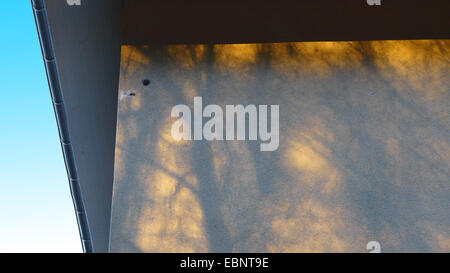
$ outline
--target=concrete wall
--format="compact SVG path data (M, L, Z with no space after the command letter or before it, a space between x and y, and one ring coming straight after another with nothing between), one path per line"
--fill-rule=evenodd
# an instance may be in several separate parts
M146 46L123 46L119 94L123 94L119 103L111 239L111 252L367 252L366 243L374 240L380 242L382 252L450 252L448 201L450 193L450 42L446 40L418 41L333 42ZM203 96L203 105L218 104L224 109L226 104L274 104L280 106L280 147L275 152L260 152L260 141L175 141L171 134L171 108L179 103L192 107L194 96ZM142 79L150 79L151 85L143 86ZM130 92L136 96L126 96Z

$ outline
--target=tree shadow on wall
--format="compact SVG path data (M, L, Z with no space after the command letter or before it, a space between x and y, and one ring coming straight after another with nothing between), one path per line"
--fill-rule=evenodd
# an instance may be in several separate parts
M111 251L154 252L365 252L365 244L372 240L381 241L383 251L449 251L448 212L450 149L449 41L380 41L376 42L337 42L219 45L170 45L123 47L120 92L131 90L136 93L136 97L123 97L119 104L111 241ZM257 141L174 141L170 134L171 124L170 109L177 104L193 105L193 96L203 96L203 105L250 104L280 104L280 148L274 152L261 152ZM143 87L141 81L146 78L151 79L151 86Z

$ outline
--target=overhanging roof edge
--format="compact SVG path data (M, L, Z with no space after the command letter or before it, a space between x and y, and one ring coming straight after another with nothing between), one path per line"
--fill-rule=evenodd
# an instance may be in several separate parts
M66 116L66 111L64 105L64 99L62 94L56 58L55 57L52 39L44 0L31 0L34 15L39 39L45 65L46 73L56 119L66 168L69 180L70 188L79 229L80 237L82 241L82 245L84 253L89 253L93 252L93 248L86 212L84 208L84 204L78 177L77 170L68 128L68 122Z

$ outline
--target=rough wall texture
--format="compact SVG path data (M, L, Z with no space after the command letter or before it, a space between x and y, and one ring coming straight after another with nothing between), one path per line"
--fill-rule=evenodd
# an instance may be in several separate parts
M110 246L111 252L344 252L365 252L367 241L379 241L383 252L450 251L449 213L450 173L450 40L428 40L423 41L330 42L205 45L143 46L123 46L122 52L114 182L112 224ZM280 106L280 147L275 152L259 152L259 141L175 141L171 135L171 108L180 103L192 106L194 96L203 96L203 104L217 104L223 107L227 104L276 104ZM151 85L143 86L142 79L151 79ZM131 91L135 96L120 96Z

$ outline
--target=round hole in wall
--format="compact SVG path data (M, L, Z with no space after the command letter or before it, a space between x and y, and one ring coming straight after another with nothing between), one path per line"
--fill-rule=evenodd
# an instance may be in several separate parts
M144 79L143 81L142 79L142 83L145 87L146 86L150 85L150 80L148 79Z

